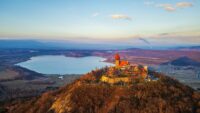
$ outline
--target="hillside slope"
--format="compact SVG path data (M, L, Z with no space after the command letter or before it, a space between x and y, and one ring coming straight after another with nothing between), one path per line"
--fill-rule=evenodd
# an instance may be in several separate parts
M160 74L152 72L155 76L159 77L159 81L143 82L139 82L128 85L122 85L118 84L114 85L110 85L103 83L99 82L100 75L106 70L102 69L101 70L93 71L83 76L79 79L68 85L58 90L51 92L45 93L40 97L26 100L22 101L16 101L10 104L5 105L5 108L7 108L8 113L196 113L200 112L200 94L192 89L188 87L183 85L175 80Z

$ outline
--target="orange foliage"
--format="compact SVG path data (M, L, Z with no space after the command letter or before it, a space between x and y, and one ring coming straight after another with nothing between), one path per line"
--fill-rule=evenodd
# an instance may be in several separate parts
M84 77L60 89L53 92L44 94L40 97L35 99L31 99L25 102L17 103L12 106L12 110L10 106L7 107L9 113L54 113L57 111L61 111L64 113L198 113L200 110L200 94L189 87L182 84L175 80L165 76L158 73L152 72L155 76L159 77L159 80L155 82L144 82L134 83L129 86L117 85L110 86L110 85L92 82L97 80L100 78L101 74L106 72L107 68L106 68L89 73ZM53 109L50 107L56 102L58 106ZM85 81L91 81L91 82L83 82ZM80 84L77 83L80 82Z

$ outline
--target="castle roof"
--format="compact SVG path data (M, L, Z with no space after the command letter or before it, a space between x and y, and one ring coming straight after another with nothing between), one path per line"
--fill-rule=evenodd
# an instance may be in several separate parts
M123 67L121 66L125 66L129 65L129 62L128 61L120 61L120 62L119 66Z
M120 60L120 56L117 52L115 55L115 60Z

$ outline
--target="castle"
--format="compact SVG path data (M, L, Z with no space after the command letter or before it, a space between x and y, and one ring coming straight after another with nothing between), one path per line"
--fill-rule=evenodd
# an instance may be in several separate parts
M113 84L121 82L126 83L130 83L134 80L138 78L143 80L147 78L148 76L148 68L147 66L137 65L131 65L128 61L124 60L121 60L120 56L117 52L117 54L115 54L115 66L111 67L109 67L109 69L106 75L102 75L101 79L100 80L101 82L110 83L108 84Z
M124 67L129 65L129 62L124 60L122 60L121 61L120 56L117 52L117 54L115 54L115 66L118 67Z

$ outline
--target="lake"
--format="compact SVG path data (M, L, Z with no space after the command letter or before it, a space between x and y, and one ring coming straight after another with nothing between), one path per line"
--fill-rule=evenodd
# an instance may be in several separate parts
M89 72L94 69L99 68L105 67L106 66L110 66L114 64L103 62L105 59L105 58L93 56L87 57L66 57L62 55L44 55L46 56L42 56L32 57L30 60L16 64L17 65L26 68L30 70L44 74L62 74L60 75L67 74L83 74Z

